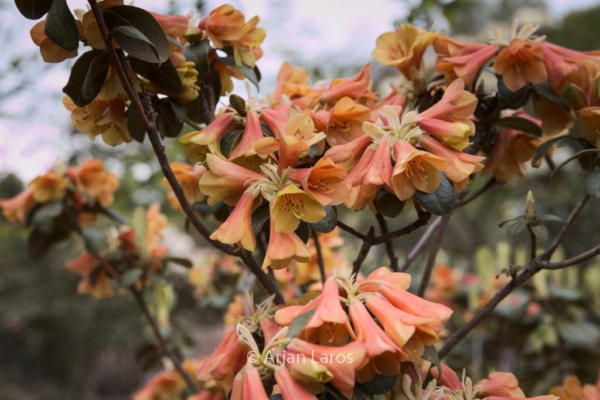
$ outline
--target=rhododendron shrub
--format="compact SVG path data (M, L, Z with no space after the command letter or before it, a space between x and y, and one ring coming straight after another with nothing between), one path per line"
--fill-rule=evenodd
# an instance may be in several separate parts
M600 253L600 246L558 258L555 253L582 209L600 197L600 53L575 51L550 43L530 24L513 24L510 32L495 31L488 43L471 43L406 24L378 36L372 55L375 62L398 70L388 95L377 93L368 59L355 75L313 84L307 69L286 62L280 68L274 93L254 94L260 80L261 44L268 39L257 15L251 18L227 3L203 15L161 15L117 0L89 1L90 9L70 11L63 0L46 1L16 0L22 15L39 21L30 32L45 62L56 63L75 57L63 101L75 129L112 146L134 146L148 138L162 168L167 201L203 239L205 247L185 258L173 256L166 239L168 222L158 203L123 217L111 209L119 183L98 158L77 165L57 165L33 179L22 193L0 202L5 218L26 228L31 257L40 258L59 242L80 238L86 249L64 267L81 278L77 292L98 297L134 296L144 315L165 367L132 395L134 399L374 399L497 399L526 398L516 377L511 372L493 372L478 382L440 362L498 307L512 306L521 286L535 288L526 301L529 317L551 307L545 279L557 270L585 263ZM494 258L475 275L434 263L454 211L510 180L527 188L524 170L549 165L553 174L576 158L588 173L572 209L558 216L541 213L532 192L528 193L522 213L500 223L510 237L526 232L530 251L516 262L498 263L496 280L488 279ZM167 270L176 264L189 269L188 280L200 300L226 294L225 333L212 353L183 361L171 348L174 295ZM543 398L598 399L598 389L572 377ZM384 246L390 263L375 269L362 267L372 247ZM421 237L408 255L398 258L393 240L411 234ZM577 151L557 166L552 159L556 147L569 144ZM181 146L187 160L169 162L163 146ZM405 272L426 247L429 252L427 263L419 273ZM353 227L353 213L378 224L365 231ZM247 97L233 94L233 79L246 81ZM393 231L387 223L400 215L413 221ZM426 52L437 54L434 64L426 63Z

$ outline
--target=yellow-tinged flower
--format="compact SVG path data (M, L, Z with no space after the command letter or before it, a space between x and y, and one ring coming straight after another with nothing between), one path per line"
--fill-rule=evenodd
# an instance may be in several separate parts
M420 75L423 55L428 47L432 44L437 34L406 24L402 24L396 31L384 33L377 38L376 47L372 54L377 61L385 65L394 66L399 69L406 78L410 80Z
M394 146L396 161L392 174L392 187L397 197L401 200L405 200L411 197L418 190L428 193L432 193L436 191L441 182L439 171L443 171L448 167L448 162L442 158L425 151L419 150L406 141L400 140Z
M0 199L0 208L2 208L3 214L9 222L17 222L23 224L26 222L27 214L35 202L33 194L34 194L34 188L29 187L14 197L9 199Z
M425 136L421 138L419 143L428 151L444 159L448 162L448 167L443 171L448 179L456 183L460 183L469 177L472 173L477 172L483 168L483 164L480 163L486 158L465 153L459 152L439 142L431 137Z
M340 166L335 164L331 158L324 156L312 168L292 169L289 174L289 179L302 185L305 192L316 199L321 205L338 205L344 202L348 194L348 189L343 181L346 177L346 169Z
M528 42L516 37L507 48L502 49L496 58L494 65L495 72L503 77L503 80L507 88L512 91L516 91L522 88L529 82L536 84L542 83L548 79L547 72L543 61L544 57L544 52L541 44Z
M226 112L217 117L214 121L207 125L203 130L190 132L184 135L179 138L179 143L184 146L186 157L193 162L205 162L207 153L220 154L220 141L223 136L236 121L235 114Z
M33 199L37 202L42 203L54 201L58 201L64 198L68 184L63 175L55 171L51 171L45 174L40 175L35 178L29 183L29 187L33 189Z
M110 206L114 200L114 192L119 188L119 183L115 175L107 172L102 161L98 159L91 159L84 162L81 166L68 168L65 174L73 180L78 190L87 195L94 200L98 201L104 207Z
M209 237L214 240L218 240L223 243L238 245L247 250L254 251L256 247L256 240L253 229L252 222L252 212L254 208L254 199L252 195L252 191L247 190L238 201L233 210L225 222L221 224L217 230Z
M600 373L598 379L595 385L589 384L582 385L579 379L575 376L571 375L564 380L563 386L554 387L550 390L550 394L558 397L562 400L596 400L600 398Z
M462 151L467 148L471 144L469 140L470 136L474 135L475 131L474 123L468 119L464 118L449 118L445 120L433 118L424 118L419 120L418 125L425 131L455 150Z
M206 168L201 165L195 165L193 166L185 163L177 162L172 162L170 165L177 180L182 187L187 200L191 203L199 202L203 200L204 196L200 190L199 183L201 177L206 172ZM166 178L163 178L163 186L170 190L170 186ZM180 209L180 206L173 208Z
M331 83L330 88L322 93L320 97L320 101L327 103L333 103L345 97L348 97L355 100L363 96L368 90L370 83L370 63L367 63L358 74L351 78L336 79Z
M311 88L309 84L309 77L308 72L306 69L299 67L292 67L289 62L284 62L281 67L277 79L277 86L274 93L274 98L278 103L281 99L281 95L284 95L291 99L297 98L305 96L311 92Z
M242 30L242 37L233 43L234 49L234 58L236 65L240 65L244 64L253 68L255 65L256 58L255 53L253 50L258 47L264 42L266 35L264 28L258 28L257 26L260 21L259 16L255 16L246 22Z
M580 129L582 137L583 137L598 148L600 148L600 107L586 107L588 108L581 109L578 113L580 120Z
M60 46L49 39L45 33L46 18L33 26L30 32L31 37L34 43L39 46L41 55L44 61L48 63L59 63L67 59L76 57L78 53L77 49L70 51L64 49ZM82 25L80 21L76 20L80 38L82 37L83 31Z
M337 102L329 113L329 118L327 122L327 142L333 146L347 143L357 138L363 134L362 127L363 122L368 121L371 115L371 110L367 107L357 103L352 99L348 97L344 97Z
M298 187L294 185L289 185L278 192L271 206L271 218L275 220L275 229L277 232L288 233L294 232L297 228L301 220L310 223L318 222L325 217L325 210L321 204Z
M308 262L311 256L310 251L306 245L293 231L289 233L279 232L275 229L275 220L272 209L271 211L269 243L264 261L262 266L263 270L269 266L276 270L288 267L292 261L303 262Z
M82 278L78 286L78 294L89 294L96 298L108 297L112 297L114 294L110 280L110 278L105 270L102 268L95 255L87 252L84 252L76 258L66 264L65 268L74 273L81 276Z
M210 39L216 48L223 48L227 42L231 42L239 40L242 36L245 23L245 19L243 14L228 3L212 10L209 16L201 20L198 28L206 30Z

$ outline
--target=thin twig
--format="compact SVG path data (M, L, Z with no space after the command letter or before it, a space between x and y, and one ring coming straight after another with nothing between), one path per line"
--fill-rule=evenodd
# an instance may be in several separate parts
M488 180L484 186L475 192L471 195L457 202L456 207L460 207L465 205L471 202L486 192L491 188L497 183L496 179L492 177Z
M600 245L599 245L587 251L569 259L558 262L552 263L540 263L540 268L550 270L555 270L564 268L576 265L588 260L594 257L600 253Z
M441 248L446 228L448 224L449 218L451 214L443 217L441 221L435 241L432 245L430 249L427 261L417 292L417 296L423 297L428 286L438 253Z
M312 227L311 228L311 233L312 235L315 248L317 257L317 261L321 277L322 284L323 283L325 283L326 277L325 267L324 262L321 245L319 240L317 231Z
M338 219L337 224L338 227L350 234L364 241L368 241L369 239L367 236L359 232L353 228L347 225Z
M388 238L385 242L386 251L390 262L390 268L394 271L399 272L398 259L395 254L392 239ZM387 223L383 215L379 213L375 215L380 227L382 236L388 235L389 231Z
M195 122L188 117L184 117L184 122L193 128L199 131L204 129L204 127L198 123Z
M352 275L356 276L358 273L372 246L372 241L374 233L374 229L375 228L371 227L367 235L367 240L364 240L362 244L358 254L353 264Z
M418 256L425 247L432 235L436 232L440 225L443 217L437 217L433 223L429 225L427 229L423 234L417 243L410 252L402 265L399 269L400 272L405 272L410 266Z
M418 219L409 225L395 231L391 232L386 235L382 235L374 238L371 245L375 245L383 243L388 240L394 239L398 237L406 235L414 231L427 224L431 216L430 212L423 212L419 214Z
M131 72L119 58L119 54L113 46L109 31L104 20L102 12L96 0L88 0L89 3L102 35L113 67L116 71L123 86L147 133L164 175L169 183L185 214L196 229L211 245L227 254L240 257L270 294L275 294L275 304L283 304L284 302L276 281L267 275L260 267L251 255L236 251L233 247L211 239L209 231L198 218L186 197L170 166L160 135L154 123L154 116L150 99L142 84L142 92L141 97L134 88L131 77L126 74Z

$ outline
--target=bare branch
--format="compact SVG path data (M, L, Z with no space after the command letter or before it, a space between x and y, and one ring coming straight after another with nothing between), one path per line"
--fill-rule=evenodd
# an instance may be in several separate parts
M427 263L425 267L421 281L418 288L417 295L423 297L428 286L438 253L441 248L443 241L444 236L451 213L441 219L440 227L439 227L435 242L433 243L431 248L429 252Z
M440 225L443 217L437 217L434 222L430 225L410 252L402 265L399 269L400 272L405 272L419 255L433 234L436 232Z
M390 267L393 271L398 272L399 270L398 263L398 259L395 254L392 239L387 238L385 241L386 252L387 252L390 263ZM378 222L380 226L382 236L385 236L389 234L389 230L384 216L379 213L375 214L375 215Z

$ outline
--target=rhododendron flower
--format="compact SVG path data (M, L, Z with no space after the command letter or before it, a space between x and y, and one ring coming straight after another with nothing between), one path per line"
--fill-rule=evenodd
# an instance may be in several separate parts
M284 367L277 370L274 375L279 389L284 400L297 400L315 399L315 397L306 389L292 376L291 372L286 368Z
M480 163L486 158L465 153L459 152L440 143L436 140L430 137L424 136L419 142L426 150L444 159L448 162L448 165L444 172L448 179L456 183L460 183L469 177L473 173L477 172L483 168L483 164Z
M372 54L377 61L385 65L394 66L399 69L406 78L410 80L418 76L421 71L421 67L423 55L428 47L432 44L437 34L406 24L402 24L396 31L384 33L377 38L376 47Z
M263 138L262 130L258 113L254 110L250 109L247 114L244 131L238 144L229 156L230 161L240 157L249 157L256 154L255 148L255 144L258 140Z
M419 119L432 118L445 120L458 119L468 119L475 111L477 104L478 98L464 89L464 83L461 79L457 79L448 86L444 93L441 100L426 110L419 114Z
M435 38L433 44L434 48L438 56L436 63L436 70L445 74L445 82L448 84L460 77L468 87L472 87L480 71L487 63L499 50L498 46L466 42L454 39L444 35L440 35Z
M47 173L36 177L29 183L29 187L33 189L33 198L36 202L43 203L54 201L58 201L64 198L68 184L68 183L62 174L55 171L51 171Z
M23 224L26 222L27 215L35 203L34 196L34 189L30 187L24 190L14 197L9 199L0 199L0 206L3 210L3 214L9 222L17 222Z
M178 182L181 186L187 199L191 204L202 201L205 197L199 188L199 180L206 171L205 167L201 165L191 165L179 162L169 163ZM167 197L173 208L177 210L181 210L181 206L171 190L167 195ZM163 179L163 185L168 189L170 189L170 185L166 179Z
M260 17L256 16L245 23L242 29L242 35L240 39L234 42L234 58L236 65L240 66L244 64L252 68L254 68L257 59L253 50L258 47L264 42L266 35L264 28L258 28L257 26L260 21Z
M242 378L242 393L240 399L243 400L267 400L270 398L266 393L258 371L255 367L246 367L243 373Z
M104 207L110 206L114 200L114 192L119 188L119 183L115 175L107 172L102 161L97 159L91 159L84 162L81 166L68 168L65 174L73 180L78 190L79 190L98 202Z
M499 128L493 150L488 159L482 173L487 174L491 173L500 182L505 182L509 180L513 177L524 178L523 174L521 170L525 162L532 159L540 142L537 137L532 135L505 128Z
M277 232L288 233L295 231L300 223L301 220L310 223L318 222L326 216L325 211L322 205L316 200L307 194L301 189L294 185L289 185L278 192L272 205L271 210L271 218L275 220L275 229Z
M543 61L544 54L542 46L536 43L529 43L517 38L511 42L510 46L501 50L494 63L495 72L503 77L503 81L508 89L514 92L522 88L529 82L536 84L541 83L547 80L547 73Z
M110 297L114 296L114 294L108 273L102 268L96 256L88 252L84 252L64 266L65 268L74 273L81 276L82 278L78 286L78 294L89 294L96 298Z
M59 63L67 59L76 57L78 53L77 49L70 51L66 50L48 38L45 32L46 20L45 18L34 25L31 30L30 33L32 39L35 44L40 47L40 53L44 61L48 63ZM83 37L82 25L80 21L76 20L80 38Z
M199 28L205 30L216 48L223 48L226 44L226 42L230 42L238 40L242 37L245 20L244 15L228 3L214 9L210 12L209 16L203 19L199 23Z
M368 107L357 103L349 97L344 97L337 102L328 114L330 115L326 122L327 128L327 143L333 146L347 143L357 138L363 134L362 128L362 124L370 119L371 111Z
M459 119L450 118L446 120L431 118L424 118L419 120L418 125L425 131L450 147L458 151L464 151L470 144L469 137L475 134L475 127L472 121L463 118Z
M355 382L356 371L364 365L367 351L365 344L360 341L354 341L340 347L331 347L314 344L295 338L291 340L287 348L292 351L303 355L325 366L333 376L330 384L340 391L346 398L351 398L356 381Z
M299 67L292 67L289 62L284 62L281 67L277 79L277 86L274 92L273 96L276 102L281 101L281 95L284 95L291 99L302 97L310 93L311 89L310 85L308 85L309 79L308 72L306 69Z
M253 231L252 222L252 215L254 199L251 191L246 191L241 197L225 222L221 224L217 230L210 236L211 239L218 240L223 243L230 244L236 244L249 251L254 251L256 247L256 239Z
M165 34L174 38L179 38L185 35L188 29L190 19L192 15L191 11L186 15L167 15L153 12L149 12L156 20L163 30Z
M550 391L550 395L556 396L562 400L575 400L579 399L584 400L597 400L600 396L600 374L595 385L589 384L582 385L579 379L573 375L569 375L564 381L563 385L554 387Z
M313 315L311 316L306 325L306 332L305 337L307 341L312 342L318 341L321 345L331 345L338 346L347 343L349 333L353 336L352 330L350 327L348 317L341 304L339 298L339 285L333 278L329 278L325 283Z
M370 65L368 62L359 73L352 78L348 79L339 79L333 82L330 88L321 94L320 99L322 102L331 103L338 101L344 97L348 97L355 100L364 95L368 88L370 83Z
M324 156L311 168L293 169L289 175L290 180L300 184L306 193L311 196L323 205L338 205L344 202L348 193L348 189L343 181L346 177L346 169L340 166L335 164L331 158Z
M600 107L589 107L579 110L578 114L580 119L580 129L582 137L583 137L598 148L600 148Z
M207 152L214 154L220 153L220 141L223 136L236 121L234 113L223 113L201 131L196 131L185 134L179 138L179 143L185 147L186 157L193 162L205 162Z
M311 256L310 251L304 242L293 231L288 233L282 232L278 232L275 226L275 218L271 215L270 231L269 242L266 255L262 266L263 270L269 266L274 269L280 269L288 267L292 261L303 262L309 261Z

